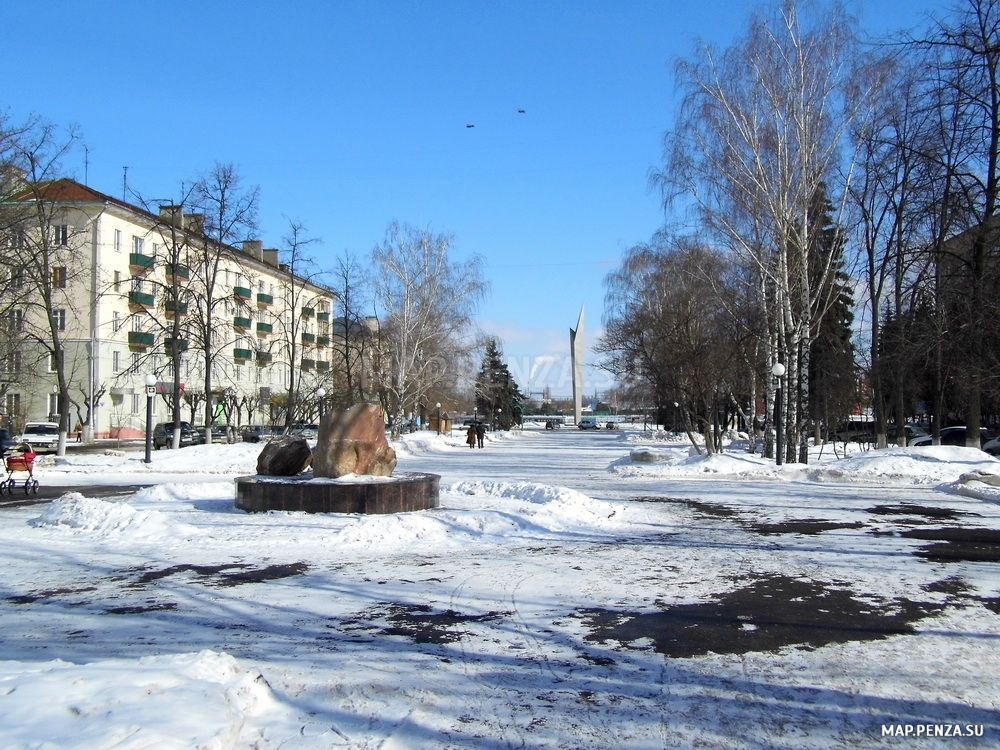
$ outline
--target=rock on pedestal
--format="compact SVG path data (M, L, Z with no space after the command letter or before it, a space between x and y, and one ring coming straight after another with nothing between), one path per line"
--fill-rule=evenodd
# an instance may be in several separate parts
M380 408L372 404L358 404L342 412L330 414L322 421L312 462L314 476L335 478L350 474L390 476L396 465L396 456L385 435L385 427Z
M259 455L257 465L257 474L268 476L296 476L308 468L312 454L307 442L304 438L285 437L271 442L266 445Z

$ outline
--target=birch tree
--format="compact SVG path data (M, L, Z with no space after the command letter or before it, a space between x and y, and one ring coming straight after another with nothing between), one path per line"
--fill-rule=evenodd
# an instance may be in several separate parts
M384 241L373 250L374 299L383 316L379 329L381 360L378 376L381 397L396 431L406 412L415 410L427 392L456 381L460 372L470 370L469 353L472 349L472 316L489 288L483 276L481 257L474 256L462 262L451 258L453 237L394 223L388 229Z
M213 375L232 347L233 341L230 311L249 311L249 297L240 298L233 287L223 287L223 271L234 270L239 273L238 261L228 248L253 236L256 232L259 188L245 186L241 175L234 165L218 163L195 183L192 200L203 218L203 247L191 256L190 323L194 347L202 359L205 403L205 442L212 443L211 428L214 420Z
M844 150L850 125L863 114L877 92L878 77L857 75L851 64L855 48L854 22L838 5L825 11L789 0L773 11L752 16L745 36L723 51L702 43L690 59L680 61L675 72L685 94L674 131L666 136L666 167L655 177L669 202L682 195L694 201L702 227L759 273L770 336L769 362L782 361L786 369L787 461L806 460L805 440L811 344L831 299L832 258L819 258L809 209L825 184L838 212L856 167L855 155Z

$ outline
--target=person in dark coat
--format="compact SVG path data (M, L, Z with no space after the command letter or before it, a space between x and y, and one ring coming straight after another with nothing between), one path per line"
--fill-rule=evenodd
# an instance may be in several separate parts
M475 425L470 425L467 431L467 443L470 448L475 448L477 436L477 430Z
M475 425L475 432L478 442L478 447L483 449L484 445L484 439L486 431L485 423L480 422Z

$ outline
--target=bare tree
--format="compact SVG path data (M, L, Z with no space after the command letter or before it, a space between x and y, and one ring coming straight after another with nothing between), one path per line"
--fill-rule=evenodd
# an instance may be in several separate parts
M385 240L373 250L375 300L384 315L379 331L381 366L378 374L381 397L396 431L405 413L416 409L427 392L457 379L458 372L471 370L469 355L471 349L472 315L489 288L482 274L482 259L475 256L464 262L452 260L449 255L453 241L452 237L394 223L387 230Z
M191 198L204 220L203 233L191 227L198 234L203 234L203 245L198 253L191 254L191 273L189 317L194 347L202 359L205 403L205 441L211 443L211 427L214 420L213 376L224 354L233 342L229 326L224 325L229 309L249 309L249 291L243 297L233 288L224 288L222 274L238 262L229 248L253 235L256 231L259 187L244 187L243 179L234 165L216 163L212 169L195 183Z
M342 399L345 406L366 401L369 396L367 390L369 384L368 369L374 333L368 323L371 310L370 279L358 257L349 251L337 260L333 272L334 284L338 299L341 314L334 317L331 344L343 377L344 394Z
M746 35L721 53L703 44L692 59L679 62L676 73L686 93L674 132L666 136L666 168L655 177L669 200L678 195L693 196L705 229L759 273L764 312L771 331L769 360L783 362L786 369L788 460L806 460L804 428L809 391L809 352L820 322L830 303L832 258L819 258L810 217L810 206L823 187L837 186L835 204L842 207L844 188L853 179L857 155L844 151L849 126L869 107L880 80L875 76L858 76L850 63L854 52L853 22L839 6L808 17L790 0L773 13L753 15Z
M13 163L23 177L20 187L7 200L16 213L8 217L10 233L7 260L19 281L16 285L23 293L16 308L10 310L9 325L13 333L22 335L26 351L35 353L33 364L45 362L56 379L56 410L59 415L58 455L64 455L69 424L71 399L69 389L71 363L67 361L64 333L70 326L69 315L88 314L71 295L89 281L86 265L75 262L78 246L86 240L86 228L63 206L63 184L59 180L62 161L78 142L76 132L63 133L53 125L34 120L31 126L23 130L11 144Z
M279 285L284 311L278 322L281 337L278 343L287 361L288 377L286 389L285 430L290 431L302 409L302 366L303 353L308 352L316 345L316 331L310 328L320 296L316 290L321 277L314 260L308 253L308 249L320 240L308 236L307 230L301 222L289 220L287 231L282 239L284 275Z

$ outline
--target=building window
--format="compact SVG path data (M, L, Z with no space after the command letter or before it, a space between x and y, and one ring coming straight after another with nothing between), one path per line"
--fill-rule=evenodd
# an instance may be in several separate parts
M0 374L7 376L17 377L21 375L22 369L22 356L21 352L13 352L9 359L4 359L0 365Z
M120 352L116 350L112 352L112 371L117 373L121 371Z
M57 372L58 367L57 366L58 361L56 353L50 351L48 359L48 372L53 373Z
M140 372L141 359L140 354L136 352L132 354L132 358L130 370L131 373L136 374Z
M132 251L134 253L140 255L144 254L144 239L141 237L133 236L132 241L133 248Z
M143 322L139 315L131 315L131 330L134 332L143 332L142 322Z
M66 309L57 309L53 311L53 320L57 331L66 331Z
M18 393L7 393L5 396L5 413L8 419L22 415L21 404L21 395Z
M122 317L121 313L116 311L117 312L113 312L113 321L112 319L113 332L117 332L121 329L122 325Z
M140 414L142 409L142 404L141 402L142 398L141 394L133 393L132 395L131 414Z
M66 246L68 243L68 225L62 224L64 225L59 225L53 226L53 244L57 246Z
M258 286L258 290L261 294L265 293L265 282L264 280L260 280Z
M23 286L24 280L24 273L20 270L11 270L9 284L11 289L19 289Z
M65 266L57 266L52 268L52 284L54 288L66 288L67 270Z
M48 394L48 415L56 415L60 413L59 408L59 393Z
M121 271L114 271L114 291L119 292L121 285Z
M118 253L122 253L123 236L121 230L115 228L114 233L114 251Z
M13 309L8 312L9 326L12 332L23 332L23 311L19 309Z
M143 292L143 278L134 275L131 279L131 287L133 292Z

